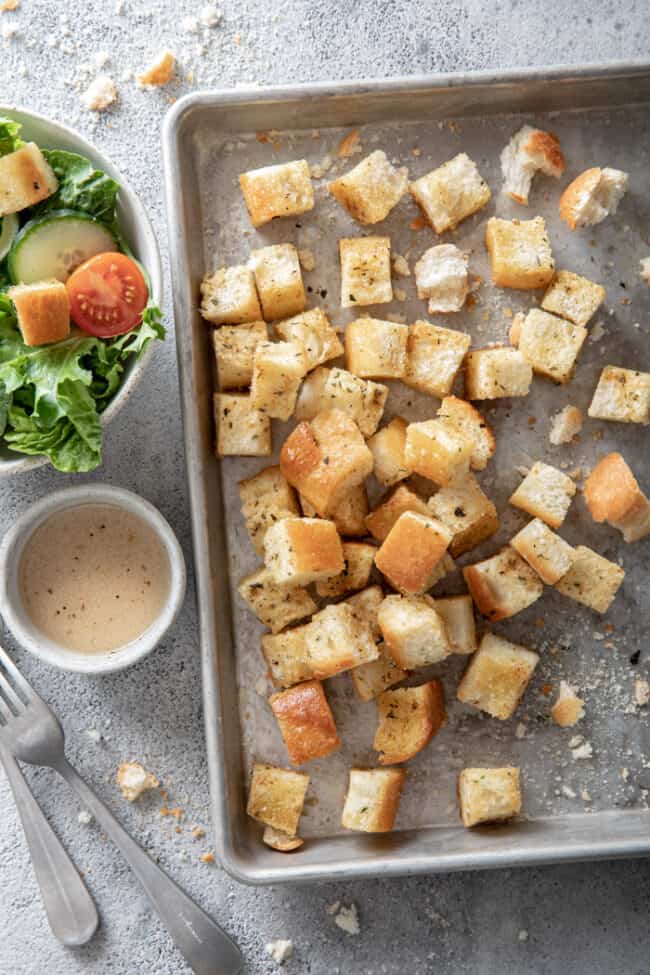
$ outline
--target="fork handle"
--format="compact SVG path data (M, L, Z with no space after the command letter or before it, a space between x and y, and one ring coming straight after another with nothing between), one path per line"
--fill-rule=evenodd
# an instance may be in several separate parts
M53 766L77 793L86 807L91 811L106 833L118 847L142 885L154 907L166 926L181 954L196 975L237 975L244 963L241 952L230 938L149 856L132 838L66 759L62 759Z
M99 920L94 903L78 871L50 825L29 787L12 755L4 746L0 745L0 762L4 769L13 794L30 853L35 875L40 887L42 899L53 935L66 946L79 946L87 943L96 931Z

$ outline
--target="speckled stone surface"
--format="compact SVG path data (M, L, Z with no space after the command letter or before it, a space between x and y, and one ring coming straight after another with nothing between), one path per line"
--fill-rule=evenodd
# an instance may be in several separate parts
M58 711L67 732L69 755L136 837L185 888L234 935L245 953L249 973L272 972L276 967L263 946L274 938L291 938L296 948L287 972L436 975L550 975L569 973L648 975L647 908L650 898L650 871L647 860L374 882L265 889L244 888L199 857L211 849L193 587L190 583L185 609L172 632L152 657L126 673L100 678L80 678L55 672L15 652L29 678ZM272 5L253 0L226 0L220 25L193 33L183 19L199 15L202 6L185 0L125 0L74 5L42 0L23 0L17 12L0 14L0 101L18 103L75 126L112 156L148 205L166 255L159 136L169 97L199 86L294 81L647 57L646 0L605 3L458 0L280 0ZM87 880L101 913L102 927L89 947L65 950L50 935L6 781L0 774L0 975L91 975L174 975L187 971L123 861L95 825L79 825L77 801L51 772L28 772L37 795ZM173 337L157 353L143 383L106 436L104 467L91 478L129 487L159 506L175 528L190 560L187 506ZM113 785L117 764L138 757L165 782L171 805L185 810L178 834L175 819L160 816L161 798L155 794L128 808ZM45 468L0 484L0 535L29 502L74 480ZM141 69L163 47L172 48L182 63L183 84L167 91L139 91L127 74ZM115 77L121 92L117 106L97 119L82 107L78 93L99 71L103 51L109 59L101 70ZM362 930L355 937L339 930L325 908L336 900L358 905ZM192 839L190 827L204 826L206 838Z

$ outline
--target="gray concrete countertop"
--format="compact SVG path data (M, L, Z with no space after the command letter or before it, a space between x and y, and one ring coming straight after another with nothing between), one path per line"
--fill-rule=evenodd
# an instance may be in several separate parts
M291 938L296 948L287 972L331 975L335 973L472 975L577 973L639 975L650 972L647 947L647 907L650 902L650 873L647 860L385 881L264 889L244 888L200 857L211 849L194 594L190 584L185 608L175 628L153 656L128 672L103 678L82 678L55 672L15 651L29 678L58 711L67 732L70 756L136 837L187 890L234 935L245 953L249 972L272 972L276 966L263 948L270 939ZM0 100L20 104L74 126L110 154L148 206L166 258L161 182L160 125L171 95L203 87L608 60L648 57L646 0L535 2L531 0L353 0L224 0L218 26L193 33L183 18L199 15L203 4L189 0L92 0L84 5L22 0L18 11L0 13ZM49 933L7 783L0 775L0 974L175 975L186 970L128 869L96 826L78 824L79 806L64 784L45 771L28 773L37 795L87 880L101 913L102 927L89 947L64 950ZM104 467L90 478L132 488L157 505L171 522L191 560L173 334L169 334L135 396L106 433ZM178 834L175 818L162 816L158 794L127 808L114 787L116 765L129 758L140 758L165 782L170 805L185 810ZM74 480L46 468L0 483L0 536L28 503ZM177 88L140 92L130 76L165 46L180 58L183 81ZM102 71L117 79L121 97L114 108L97 118L83 108L78 95L106 58ZM362 931L354 937L338 929L325 908L336 900L358 905ZM199 824L207 836L194 840L189 829ZM15 649L7 633L0 631L9 649Z

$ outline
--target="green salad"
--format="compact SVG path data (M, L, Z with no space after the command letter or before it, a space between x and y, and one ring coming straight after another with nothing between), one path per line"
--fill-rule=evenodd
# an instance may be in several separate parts
M22 454L47 456L55 468L65 472L91 471L102 463L101 415L121 385L128 362L142 354L150 341L164 338L161 310L151 302L149 276L130 253L118 226L116 204L119 185L82 156L61 150L42 150L21 140L19 124L0 116L0 240L0 448Z

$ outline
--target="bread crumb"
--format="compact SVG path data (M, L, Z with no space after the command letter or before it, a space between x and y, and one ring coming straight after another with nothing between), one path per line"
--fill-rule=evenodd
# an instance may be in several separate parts
M198 17L191 15L183 18L181 22L182 30L188 33L197 33L199 29L199 22Z
M401 302L405 301L407 297L406 292L398 288L394 288L393 291L395 299Z
M515 738L519 740L523 739L525 737L527 729L525 724L523 722L519 722L516 727L515 732Z
M176 807L170 808L166 806L163 806L160 811L160 815L163 817L172 817L179 820L183 817L183 811L180 807Z
M118 94L116 86L112 78L107 75L98 75L85 91L81 94L81 100L85 107L90 111L99 112L103 111L117 100Z
M315 257L312 251L308 248L298 248L298 256L300 264L303 270L307 272L314 270L316 266Z
M102 737L101 733L96 729L92 728L85 731L90 740L97 744L101 741Z
M270 955L277 964L281 965L293 955L293 942L288 939L279 939L265 945L265 952Z
M549 441L554 445L559 445L571 442L574 437L579 433L582 428L583 422L583 413L576 407L569 404L555 414L552 418L551 429L549 435Z
M169 50L163 50L142 74L138 76L138 85L142 87L150 87L163 86L169 83L174 74L176 60L174 54Z
M527 941L529 936L528 931L525 929L521 929L518 934L518 938L519 942L523 943Z
M326 913L330 915L336 914L340 907L340 901L337 900L331 904L326 906Z
M191 834L194 840L197 840L205 837L205 830L198 826L194 826L191 830Z
M353 130L340 141L338 149L338 158L347 158L356 153L362 151L362 147L358 144L360 135L359 130Z
M573 748L569 742L573 761L574 760L586 760L593 757L593 749L592 744L581 739L581 743ZM576 736L579 738L582 736Z
M20 5L20 0L3 0L0 3L0 12L9 12L14 11L18 9Z
M581 797L584 802L589 803L593 800L592 799L591 795L586 788L581 791Z
M85 826L89 825L93 820L93 816L88 810L82 809L79 813L77 818L79 823Z
M640 274L641 278L648 284L650 284L650 256L640 260L640 265L641 269Z
M411 270L405 257L400 254L395 254L393 260L393 270L397 275L407 277L411 275Z
M576 792L570 787L564 783L561 787L561 791L564 796L571 799L575 799L577 796Z
M209 852L202 855L200 859L203 863L210 864L214 863L215 859L214 854Z
M590 331L588 338L589 342L594 343L599 341L603 336L607 334L607 331L604 327L602 321L597 321L593 326Z
M160 783L156 776L146 771L138 761L121 763L117 771L116 780L124 798L130 802L137 800L144 792L158 787Z
M416 230L418 231L423 229L426 225L424 218L420 216L420 217L415 218L410 222L409 227L412 230Z
M360 927L358 917L358 910L355 904L351 903L349 906L341 905L334 919L337 926L346 933L351 936L360 934Z
M634 683L633 696L635 705L638 707L642 707L650 703L650 684L649 680L637 678Z
M311 167L311 177L318 180L322 179L327 172L331 169L334 161L331 154L327 153L320 162Z
M209 29L216 27L220 22L222 18L222 11L218 9L215 5L205 5L202 9L199 15L199 19L202 26Z

